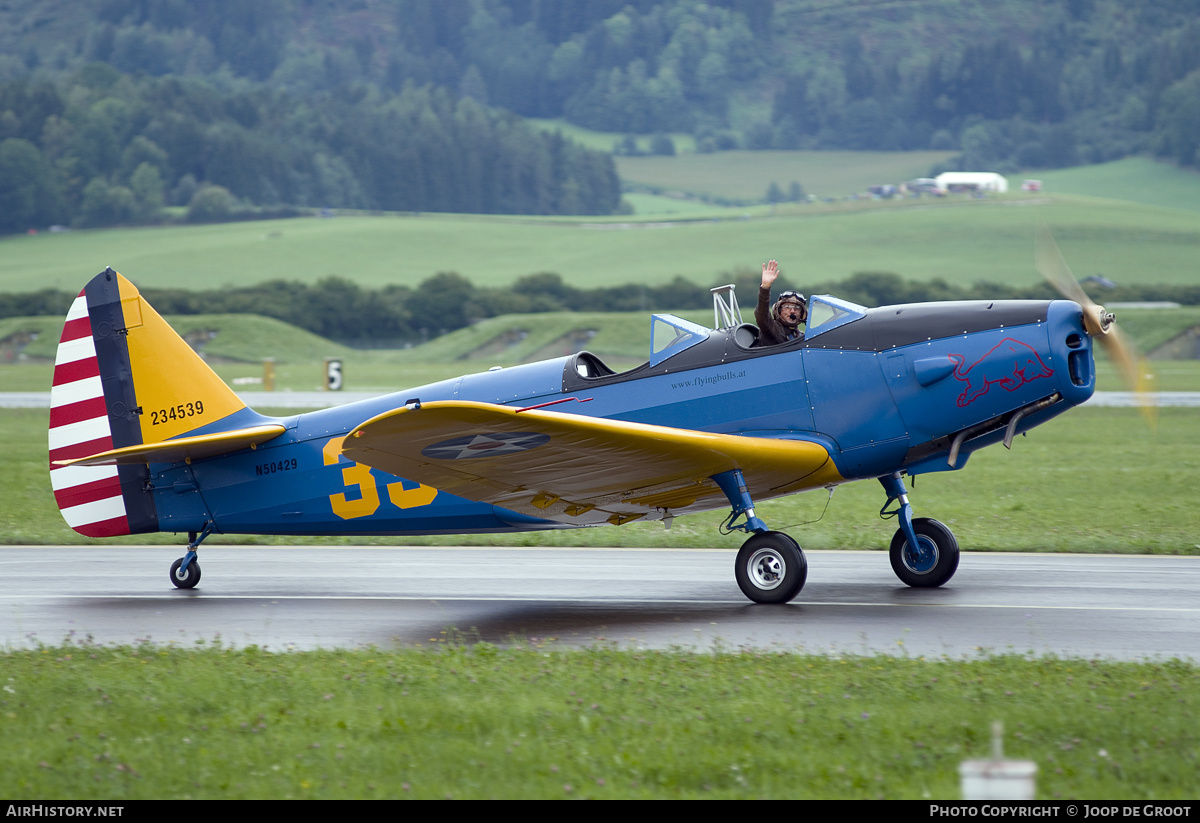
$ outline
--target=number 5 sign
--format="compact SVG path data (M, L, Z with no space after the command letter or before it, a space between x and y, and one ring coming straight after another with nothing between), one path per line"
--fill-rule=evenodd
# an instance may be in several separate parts
M337 391L343 389L342 361L339 359L332 359L328 358L324 360L325 368L325 375L326 389L330 391Z

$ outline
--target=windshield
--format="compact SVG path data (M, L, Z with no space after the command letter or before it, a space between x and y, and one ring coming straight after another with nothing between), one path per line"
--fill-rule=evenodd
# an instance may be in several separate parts
M650 366L654 366L666 359L699 343L706 339L711 330L673 315L652 315Z
M866 315L866 308L828 295L815 295L810 299L806 335L807 340L815 336L859 319Z

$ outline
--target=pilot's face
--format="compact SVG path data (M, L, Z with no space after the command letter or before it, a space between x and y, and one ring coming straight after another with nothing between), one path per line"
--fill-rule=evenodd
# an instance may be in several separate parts
M788 326L795 326L799 324L803 315L803 308L801 304L795 301L790 300L781 304L779 308L779 315L783 323Z

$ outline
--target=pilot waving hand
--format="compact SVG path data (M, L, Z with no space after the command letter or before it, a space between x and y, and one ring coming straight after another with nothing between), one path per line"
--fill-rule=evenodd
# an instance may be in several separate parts
M778 276L778 264L774 259L763 265L762 276L755 313L755 317L761 331L760 340L762 345L773 345L804 337L802 327L807 317L806 300L803 294L792 290L782 292L773 306L769 306L771 287Z

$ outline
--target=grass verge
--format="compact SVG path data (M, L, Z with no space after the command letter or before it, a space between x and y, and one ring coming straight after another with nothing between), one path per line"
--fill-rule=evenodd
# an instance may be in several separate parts
M1042 798L1192 798L1200 750L1200 669L1178 661L1135 663L993 657L970 661L810 657L787 654L587 651L549 652L525 643L505 651L483 643L428 650L265 653L255 649L65 646L4 654L5 689L0 695L0 793L13 799L260 798L870 798L958 798L958 763L989 754L991 721L1006 724L1006 756L1038 762L1037 793Z

